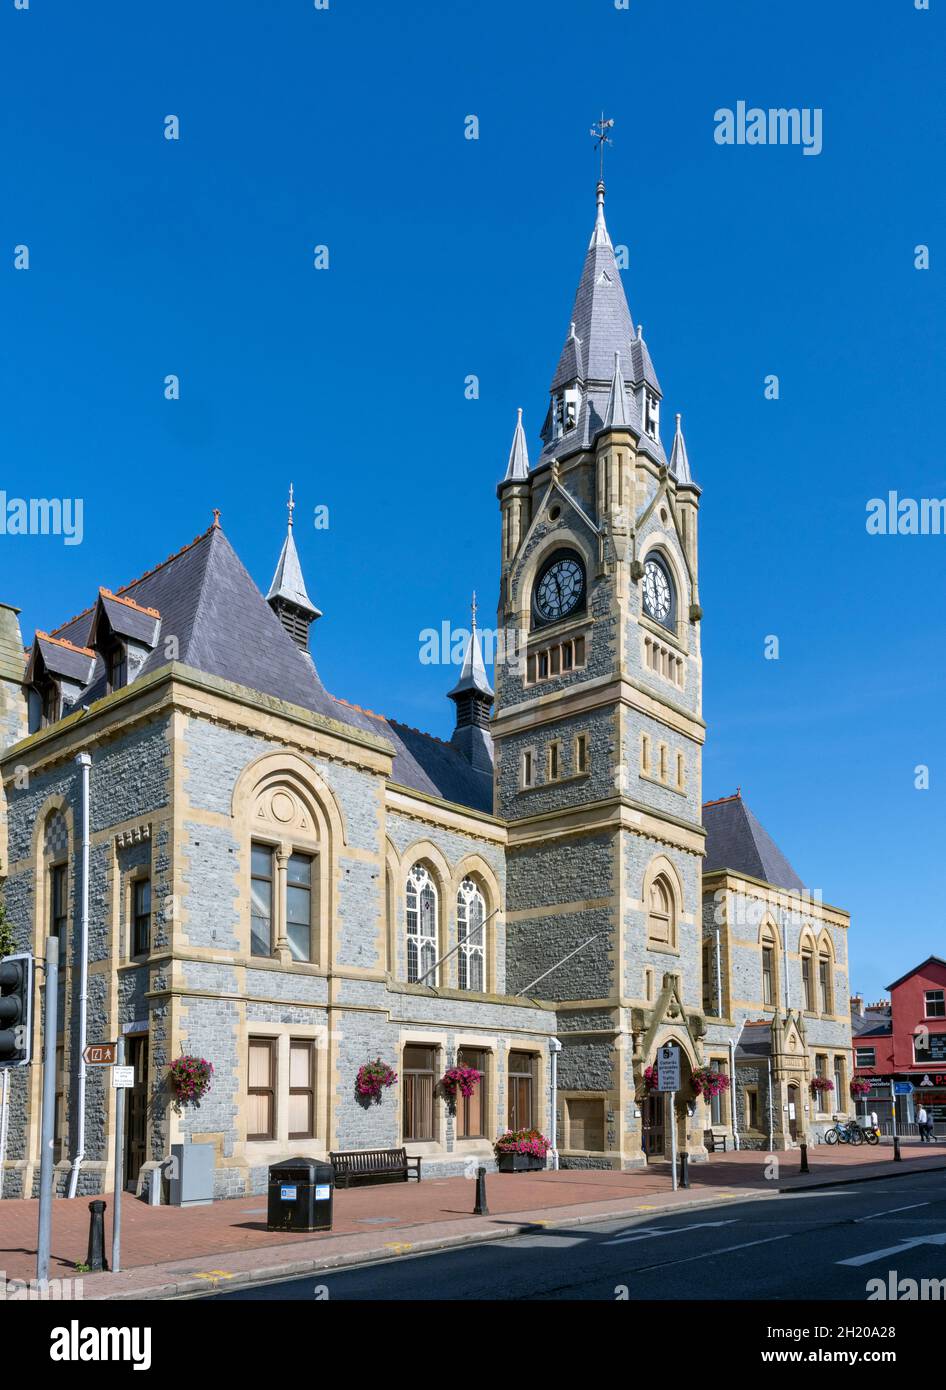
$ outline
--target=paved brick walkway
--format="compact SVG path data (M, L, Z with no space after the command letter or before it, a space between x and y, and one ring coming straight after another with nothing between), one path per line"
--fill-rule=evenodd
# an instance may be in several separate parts
M903 1146L904 1162L894 1167L891 1147L816 1148L809 1152L810 1176L800 1177L798 1151L778 1154L778 1173L766 1175L772 1163L767 1153L744 1152L713 1156L709 1162L691 1166L691 1190L672 1193L668 1166L655 1166L635 1173L583 1170L508 1175L490 1174L487 1183L490 1217L473 1217L475 1182L464 1178L430 1179L417 1183L368 1186L336 1193L333 1231L320 1234L279 1234L266 1231L266 1197L253 1197L188 1209L152 1208L126 1194L122 1208L122 1274L83 1277L85 1297L134 1296L161 1288L194 1287L194 1279L219 1280L297 1267L301 1273L318 1266L389 1256L458 1241L498 1237L518 1226L538 1222L572 1224L645 1211L770 1194L774 1189L877 1175L903 1176L931 1165L946 1168L946 1145L924 1146L913 1140ZM38 1204L31 1199L0 1202L0 1267L8 1278L34 1278ZM74 1265L86 1258L88 1230L88 1199L54 1202L51 1277L75 1277ZM110 1250L110 1209L106 1216L106 1240Z

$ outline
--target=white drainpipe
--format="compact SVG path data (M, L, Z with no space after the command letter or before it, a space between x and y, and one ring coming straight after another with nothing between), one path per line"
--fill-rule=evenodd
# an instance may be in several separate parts
M768 1093L769 1125L769 1153L773 1151L774 1137L773 1085L772 1064L771 1056L768 1060Z
M86 1065L83 1056L87 1043L89 914L90 888L90 779L91 757L86 751L77 755L75 760L81 771L81 801L82 837L80 904L80 971L76 1141L67 1194L70 1199L76 1196L79 1174L85 1155L86 1086Z
M736 1072L736 1050L744 1028L745 1020L744 1018L734 1041L731 1038L729 1044L730 1062L730 1101L734 1149L738 1151L740 1147L738 1123Z
M558 1055L562 1049L562 1043L555 1037L549 1039L550 1063L550 1082L551 1104L550 1131L552 1166L553 1170L559 1170L559 1157L557 1145L557 1065Z
M715 944L717 995L717 1017L723 1018L723 1010L722 1005L723 999L721 965L720 928L717 924L715 928Z

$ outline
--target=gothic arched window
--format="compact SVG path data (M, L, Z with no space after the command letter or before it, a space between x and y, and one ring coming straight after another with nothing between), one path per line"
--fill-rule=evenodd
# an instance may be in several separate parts
M762 1002L766 1005L776 1005L778 997L777 968L777 944L774 932L768 927L763 930L761 939L762 959Z
M675 946L675 909L673 893L667 879L660 874L652 881L649 892L647 934L649 941L661 945Z
M486 987L485 936L485 900L476 883L470 879L466 879L461 883L457 896L457 922L459 947L458 954L458 978L459 988L483 992Z
M418 863L411 868L407 877L406 891L407 945L407 982L417 982L430 971L437 961L438 941L438 896L434 880L426 865ZM437 984L437 973L425 979L425 983Z

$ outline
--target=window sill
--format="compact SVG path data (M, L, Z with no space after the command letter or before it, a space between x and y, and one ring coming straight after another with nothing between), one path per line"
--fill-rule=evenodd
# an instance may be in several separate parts
M535 783L527 787L520 787L518 795L524 794L587 780L590 776L590 769L583 772L571 774L554 779L549 779L540 783Z
M687 794L686 786L682 788L671 783L662 780L643 771L639 773L639 779L685 798Z
M680 958L681 952L679 947L672 946L665 943L660 943L646 940L646 950L666 955L671 955Z

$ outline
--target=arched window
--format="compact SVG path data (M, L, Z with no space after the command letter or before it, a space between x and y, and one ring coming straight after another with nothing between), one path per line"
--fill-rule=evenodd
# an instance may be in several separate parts
M762 1002L766 1005L773 1005L777 1003L777 949L775 935L771 928L766 927L763 931L761 939L762 957Z
M458 954L458 978L459 988L483 992L486 987L485 936L484 924L486 913L484 898L474 880L466 879L461 883L457 896L457 922L459 947Z
M650 887L649 896L647 933L649 941L662 945L675 946L675 914L673 893L667 879L661 875L653 880Z
M406 886L407 948L407 982L417 982L431 970L437 960L438 946L438 899L437 890L431 874L423 863L413 865L408 875ZM435 985L438 981L436 972L423 982Z

